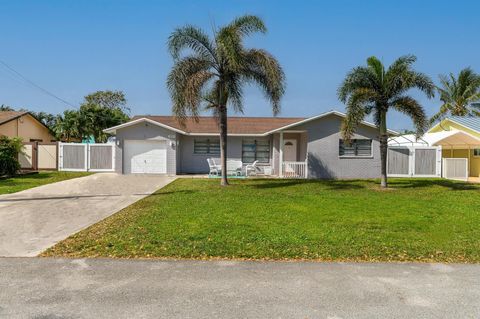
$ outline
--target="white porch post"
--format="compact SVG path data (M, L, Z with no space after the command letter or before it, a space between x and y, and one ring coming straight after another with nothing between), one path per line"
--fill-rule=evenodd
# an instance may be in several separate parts
M279 142L280 146L279 153L279 176L282 177L283 177L283 151L284 147L283 136L283 132L280 132L280 140Z
M472 146L468 145L468 165L467 180L470 175L471 169L471 147Z

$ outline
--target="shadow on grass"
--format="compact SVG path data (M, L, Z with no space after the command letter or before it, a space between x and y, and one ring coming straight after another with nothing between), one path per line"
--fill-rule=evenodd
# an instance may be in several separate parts
M282 180L279 179L275 180L266 180L259 184L254 185L255 188L262 189L277 188L293 186L300 185L312 184L316 184L323 187L327 189L336 190L340 190L361 189L365 188L364 181L358 180L349 180L347 181L327 179L319 180L292 179L288 179Z
M480 190L480 188L473 184L465 182L448 180L446 179L425 179L407 178L402 179L394 179L389 181L389 187L396 188L421 188L437 186L448 188L452 190L458 190L462 191L469 190Z
M315 184L329 190L350 190L370 188L376 187L380 188L380 180L362 180L358 179L352 180L335 180L329 179L319 180L287 179L283 180L275 179L270 180L264 180L252 186L259 189L267 189L278 188L309 184ZM394 189L423 188L438 186L458 191L480 191L480 187L470 183L443 179L426 179L404 178L389 179L389 187Z

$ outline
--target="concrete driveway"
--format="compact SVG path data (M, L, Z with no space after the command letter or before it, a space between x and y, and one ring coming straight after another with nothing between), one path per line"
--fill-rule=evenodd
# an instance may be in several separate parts
M350 318L436 318L480 318L480 265L331 263L296 262L181 261L157 261L92 259L0 258L0 318L70 318L75 319L90 318L313 318L345 319Z
M70 235L89 226L122 209L173 181L176 177L156 176L122 175L111 173L100 173L92 175L42 186L12 194L0 196L0 256L35 256L47 248L64 239Z

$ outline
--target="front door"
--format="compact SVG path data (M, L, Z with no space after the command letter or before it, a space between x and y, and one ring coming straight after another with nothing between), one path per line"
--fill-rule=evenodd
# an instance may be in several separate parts
M290 161L294 162L297 161L297 140L295 139L285 139L284 142L284 148L283 153L284 161Z

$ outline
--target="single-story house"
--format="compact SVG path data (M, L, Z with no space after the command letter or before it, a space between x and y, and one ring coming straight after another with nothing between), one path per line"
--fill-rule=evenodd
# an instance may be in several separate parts
M55 141L55 138L47 127L28 112L12 111L0 111L0 136L15 137L20 137L25 142L50 142Z
M293 176L313 178L374 178L380 175L380 160L378 131L374 124L365 121L360 124L350 145L345 144L342 139L340 130L345 114L337 111L330 111L317 116L305 118L259 117L228 117L228 131L227 158L234 160L240 160L245 164L258 161L258 171L277 176ZM129 122L104 130L107 133L114 134L116 138L116 171L120 173L189 174L204 174L209 172L207 158L216 158L220 157L219 132L218 123L214 117L199 117L198 122L190 117L182 127L173 116L154 116L146 115L135 117ZM393 130L389 134L397 134Z

